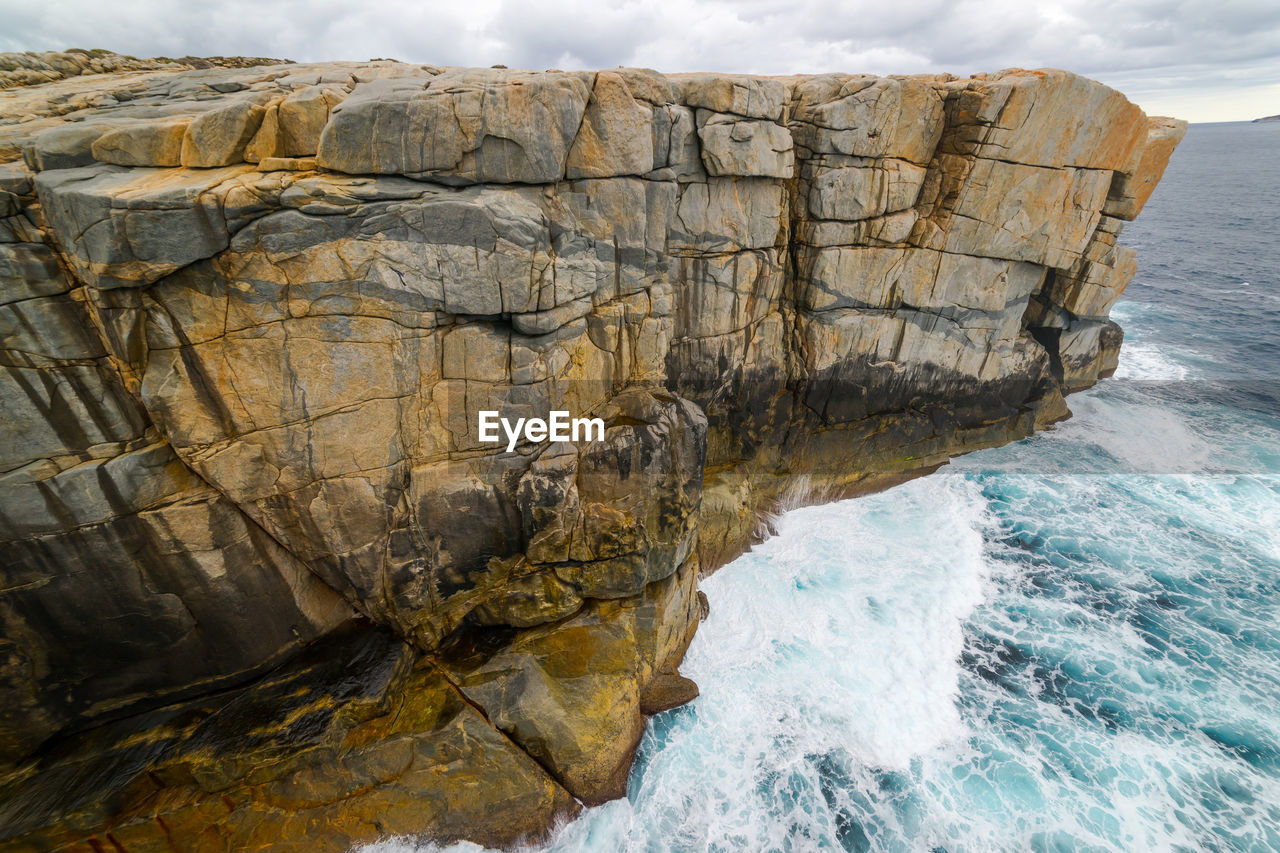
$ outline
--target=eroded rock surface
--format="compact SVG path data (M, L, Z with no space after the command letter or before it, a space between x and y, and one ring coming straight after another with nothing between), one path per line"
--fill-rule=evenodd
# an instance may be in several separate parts
M1106 315L1136 271L1135 254L1117 240L1153 190L1186 124L1147 116L1117 92L1066 72L1015 70L975 77L663 75L644 69L565 73L445 68L383 62L95 73L0 91L0 399L0 841L19 849L335 849L394 833L505 844L537 835L584 804L621 796L645 717L697 696L676 669L704 610L696 578L742 552L779 502L818 501L880 488L934 469L952 455L1013 440L1069 415L1063 397L1114 371L1122 334ZM603 441L482 443L478 411L518 418L560 410L605 421Z

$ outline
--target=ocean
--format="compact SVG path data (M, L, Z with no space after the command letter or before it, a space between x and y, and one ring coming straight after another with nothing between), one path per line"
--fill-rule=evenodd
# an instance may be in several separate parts
M1148 207L1121 240L1139 250L1141 271L1112 315L1126 328L1118 376L1068 400L1074 419L1012 446L971 454L927 477L870 497L791 511L780 520L778 534L703 582L711 607L681 669L700 684L701 698L649 722L625 799L588 810L539 849L551 851L989 851L1280 851L1280 165L1280 124L1192 125ZM426 849L390 840L367 850Z

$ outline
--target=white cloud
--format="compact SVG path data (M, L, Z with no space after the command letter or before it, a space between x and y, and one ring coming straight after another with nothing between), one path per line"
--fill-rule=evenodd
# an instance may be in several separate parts
M1026 0L698 0L473 0L446 3L405 0L273 0L207 0L199 5L151 0L105 3L100 0L0 0L0 50L103 47L140 56L239 54L281 56L304 61L382 57L445 64L580 68L644 65L666 71L707 70L781 74L837 70L882 73L952 72L960 75L1015 66L1068 68L1116 86L1153 112L1173 113L1195 120L1243 119L1280 111L1272 84L1280 78L1280 3L1270 0L1063 0L1033 3Z

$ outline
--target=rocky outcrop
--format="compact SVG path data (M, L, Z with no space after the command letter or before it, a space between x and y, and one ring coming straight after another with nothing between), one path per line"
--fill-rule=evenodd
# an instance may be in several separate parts
M37 85L82 75L117 74L139 71L165 70L170 71L217 68L241 68L257 66L286 64L290 61L258 57L224 57L140 58L119 54L103 49L72 49L65 51L6 53L0 54L0 89Z
M92 75L0 92L0 287L4 409L0 495L0 837L15 850L336 848L394 833L502 844L538 834L586 804L621 796L645 718L697 695L676 669L706 607L696 579L745 550L777 507L871 491L934 469L952 455L1013 440L1069 415L1062 396L1114 371L1121 331L1106 316L1137 268L1118 236L1147 200L1186 124L1148 117L1116 91L1061 71L1008 71L966 79L946 77L661 75L641 68L583 73L461 69L374 62ZM526 419L559 410L604 422L600 440L485 442L478 412Z

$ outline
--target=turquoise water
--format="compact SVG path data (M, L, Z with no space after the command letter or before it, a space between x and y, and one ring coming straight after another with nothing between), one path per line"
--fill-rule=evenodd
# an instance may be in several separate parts
M875 496L787 513L777 536L703 582L712 606L682 669L702 686L700 699L650 722L625 799L592 810L556 833L549 850L858 850L895 851L1280 850L1280 346L1280 249L1274 243L1280 212L1280 126L1212 125L1193 127L1147 211L1124 235L1141 252L1142 271L1114 315L1127 331L1118 377L1069 400L1075 419L1025 442L969 456L935 474Z

